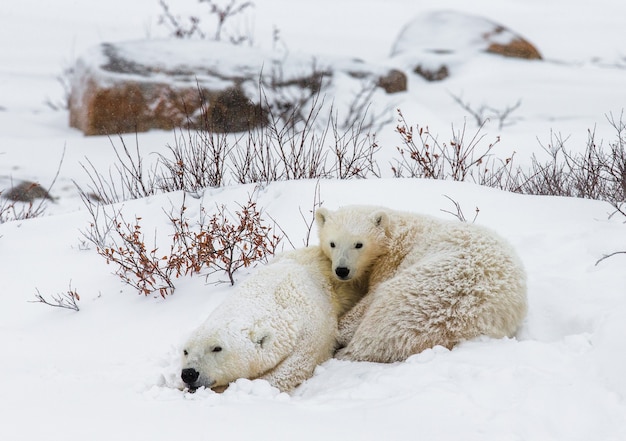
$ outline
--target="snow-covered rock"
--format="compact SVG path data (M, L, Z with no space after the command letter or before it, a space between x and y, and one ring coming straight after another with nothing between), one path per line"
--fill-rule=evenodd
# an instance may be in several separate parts
M90 135L145 131L155 128L169 130L180 126L200 127L210 125L212 129L225 132L235 132L266 123L265 100L277 95L315 94L322 88L331 84L334 78L344 74L354 81L366 80L390 93L406 90L406 74L390 67L369 64L362 61L319 57L307 54L289 55L246 46L203 40L141 40L121 43L104 43L89 50L75 64L70 99L70 125Z
M392 46L391 57L401 60L401 65L431 81L437 81L446 78L454 67L471 57L484 52L509 57L533 60L542 58L538 50L523 37L502 25L483 17L466 14L461 12L440 10L421 13L407 24L402 30Z

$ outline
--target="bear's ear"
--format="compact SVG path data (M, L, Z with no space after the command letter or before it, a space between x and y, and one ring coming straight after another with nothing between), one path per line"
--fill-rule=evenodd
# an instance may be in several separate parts
M325 223L327 219L329 213L327 209L322 207L320 207L316 209L315 214L315 219L318 226L318 227L322 227Z
M373 214L372 219L373 221L375 226L378 227L382 228L386 231L388 230L389 222L389 218L387 213L383 211L378 211Z
M268 343L269 345L270 339L270 335L269 331L262 329L257 328L251 331L249 335L252 342L256 345L260 346L261 348L265 348Z
M270 337L268 336L270 335L266 334L262 336L255 342L262 348L266 348L265 347L269 342Z

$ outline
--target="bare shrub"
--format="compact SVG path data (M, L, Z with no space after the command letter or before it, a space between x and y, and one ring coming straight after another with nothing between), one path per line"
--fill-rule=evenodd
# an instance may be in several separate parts
M206 266L209 274L222 271L226 274L231 285L235 284L234 274L237 270L248 267L257 262L266 262L268 258L276 252L281 237L274 233L274 228L265 225L255 202L250 199L245 205L240 206L233 216L224 205L217 206L214 214L208 215L203 207L200 220L196 226L196 232L189 228L189 222L181 218L171 218L175 231L174 240L185 245L183 256L186 260L185 267L194 272L199 272Z
M223 271L231 284L235 283L234 275L239 269L247 267L259 261L263 262L275 253L282 236L275 234L275 229L266 224L253 198L249 197L248 201L232 214L224 205L216 206L216 213L210 214L201 206L199 219L193 223L188 217L185 197L176 213L172 210L168 216L173 232L165 250L159 247L155 229L153 244L149 246L143 231L142 218L136 216L132 222L127 222L120 210L106 208L88 201L92 221L83 235L86 240L94 244L98 254L115 267L114 273L125 283L146 296L157 292L163 299L175 291L174 280L181 276L203 273L210 274Z
M46 188L35 182L25 181L11 188L8 192L0 191L0 224L12 221L30 219L42 216L45 211L47 202L55 200L50 193L58 178L64 161L65 153L65 148L64 146L56 172L49 186Z
M274 114L270 112L270 124L267 130L270 136L268 140L273 144L273 153L278 160L280 180L308 179L328 177L325 168L327 153L324 148L327 130L320 132L316 130L315 123L318 119L322 107L314 104L303 118L301 124L295 119L301 117L294 112L291 119L285 124L280 120L275 118Z
M319 115L320 107L312 106L307 115L303 117L300 112L300 108L282 111L274 106L269 106L268 115L269 125L249 130L246 136L238 139L233 149L231 168L237 182L242 183L262 182L267 183L275 181L292 179L313 178L322 174L325 157L319 143L320 137L316 134L312 124Z
M89 184L79 191L93 200L106 205L161 193L180 190L195 193L207 187L220 187L232 183L265 183L284 180L332 178L344 179L381 176L374 155L380 150L375 137L366 127L372 122L365 114L346 129L340 127L338 114L332 106L326 106L319 90L300 101L293 102L285 112L271 102L276 96L275 89L268 96L262 88L260 93L265 99L267 124L256 127L248 127L244 133L228 134L215 130L208 116L203 117L201 129L175 129L175 142L167 145L167 152L159 155L150 167L146 167L136 139L134 149L130 148L123 137L119 135L119 143L109 138L117 160L107 172L100 172L88 158L82 166L89 178ZM274 85L278 90L283 86Z
M339 129L336 118L330 118L331 128L334 140L332 152L334 159L334 167L332 173L334 177L339 179L380 177L380 170L374 157L380 148L376 140L375 135L366 130L363 124L370 124L365 119L365 114L362 114L362 118L356 121L344 130Z
M208 187L219 187L225 184L226 161L230 153L230 148L226 134L208 130L204 131L193 131L189 129L185 132L181 129L174 144L167 146L170 156L159 155L160 165L159 175L155 180L159 182L159 189L166 192L181 190L195 192Z
M280 171L278 161L274 154L274 145L272 133L276 133L276 131L262 127L254 130L250 130L245 134L245 138L240 138L236 143L232 150L231 163L231 171L235 181L242 184L249 183L267 183L280 180L283 176L282 171Z
M619 121L612 115L606 116L616 133L616 138L608 144L608 148L603 147L602 142L597 142L595 132L589 129L585 149L580 153L574 152L566 147L567 138L551 132L549 144L541 147L549 154L549 160L543 163L533 154L530 169L526 171L520 170L517 187L511 189L526 194L554 195L585 198L605 201L611 204L615 210L613 214L619 213L626 217L626 124L621 114Z
M346 130L340 129L336 112L331 106L326 117L320 116L325 104L315 95L306 115L301 109L292 109L289 115L275 113L271 108L268 112L269 124L265 127L249 130L246 136L239 138L232 150L231 165L234 178L238 183L268 182L284 180L332 178L345 179L359 177L379 176L380 172L374 157L379 148L374 136L364 130L362 119Z
M307 228L307 232L304 240L303 241L303 246L308 247L310 243L310 238L312 231L313 226L315 222L315 212L323 203L321 197L319 181L317 181L315 186L313 202L311 209L308 212L308 216L303 213L301 206L299 209L300 214Z
M485 145L480 144L485 136L481 132L482 126L467 140L465 123L461 130L457 131L452 126L452 140L447 144L442 142L425 127L416 126L415 129L407 123L401 111L398 109L399 121L395 131L400 135L404 147L397 147L400 156L391 167L395 177L411 177L437 179L449 179L457 181L464 181L470 178L474 183L484 184L489 183L493 186L499 186L503 178L509 175L508 171L512 165L512 156L504 161L499 161L492 155L492 150L500 141L499 137L492 143Z
M298 207L300 215L306 227L306 234L303 240L303 246L308 247L310 243L310 239L312 232L313 226L315 223L315 212L324 202L321 200L320 183L319 179L316 183L314 190L312 208L308 210L308 214L304 214L302 206ZM282 233L282 239L285 239L294 250L296 247L287 234L273 218L269 216L272 221L274 221L274 226Z
M91 219L87 230L81 230L81 234L82 238L81 243L83 248L88 248L88 243L92 243L97 248L105 248L108 243L108 239L116 224L116 218L114 209L108 205L104 205L94 194L88 194L76 184L82 201Z
M460 221L466 223L468 222L466 217L459 203L447 195L444 195L449 201L453 203L455 210L454 212L449 210L441 209L442 212L450 214L456 218ZM471 223L475 222L478 216L480 211L478 207L476 207L474 216Z
M68 62L62 69L61 73L55 77L62 90L62 98L59 100L54 100L49 97L45 99L44 103L53 110L57 111L60 110L65 110L69 109L69 105L71 92L72 80L74 73L74 62Z
M254 6L254 3L249 1L243 2L239 2L236 0L231 0L227 5L223 6L213 0L198 0L202 3L207 3L209 7L209 11L217 20L216 29L214 37L214 40L220 41L222 37L222 33L225 22L229 19L242 13L247 9ZM238 44L248 38L240 35L241 36L230 36L229 38L232 43L236 43Z
M618 121L612 113L607 116L609 122L615 131L615 139L609 143L609 151L600 156L600 161L605 172L606 188L605 200L611 204L615 209L615 213L619 213L626 217L626 123L623 110Z
M12 221L29 219L39 217L45 212L45 206L43 201L36 203L32 202L22 203L10 200L4 198L0 191L0 224Z
M189 38L198 37L203 39L207 38L207 34L201 29L201 18L194 15L184 18L172 13L168 5L164 0L160 0L159 3L163 11L159 18L158 23L163 25L170 29L171 36L178 38ZM227 4L223 5L213 0L198 0L202 3L208 4L209 10L209 15L216 19L215 31L213 35L212 39L216 41L221 41L223 36L225 23L234 17L242 14L249 8L254 6L254 2L239 2L236 0L232 0ZM228 36L228 40L234 44L240 44L246 41L253 41L250 33L235 32Z
M112 169L108 169L108 176L101 174L89 159L81 166L88 176L91 183L86 190L79 187L80 193L105 204L110 204L155 195L158 191L158 174L155 167L147 172L144 168L143 159L139 151L137 134L135 140L135 150L133 154L126 145L124 138L119 134L121 147L117 146L109 136L109 140L114 151L117 161Z
M574 181L579 181L585 183L579 171L586 172L583 170L575 170L577 161L572 156L565 148L564 145L567 138L563 139L562 135L551 132L550 137L550 141L546 146L539 141L542 148L549 156L549 160L545 162L541 162L534 153L531 159L531 164L530 169L521 171L520 183L515 190L523 193L541 195L577 196L578 192L575 187ZM573 170L579 174L575 179L570 176ZM592 153L588 148L586 155Z
M615 209L608 217L620 214L626 218L626 123L621 112L619 120L612 114L607 115L607 119L615 131L615 139L608 143L608 148L603 147L602 142L596 142L595 130L588 130L586 146L582 152L573 152L564 145L568 139L551 132L550 141L546 146L540 143L549 156L548 161L542 162L533 154L530 170L519 170L516 185L511 190L528 194L553 195L593 199L607 202ZM620 254L625 254L626 251L617 251L605 255L597 261L596 265L608 258Z
M284 60L277 60L272 63L269 77L261 76L259 87L259 99L272 115L274 122L281 121L283 126L294 126L301 122L310 122L311 112L319 111L324 99L320 100L321 91L325 88L332 73L329 69L325 69L319 65L317 60L313 58L309 69L298 75L285 76L283 65Z
M36 300L30 302L37 303L41 303L52 307L56 307L60 308L73 310L78 312L80 309L77 302L80 300L80 296L76 290L71 287L71 280L67 291L63 293L51 295L51 300L46 299L37 288L35 296Z
M149 295L156 291L164 298L169 294L173 294L175 287L172 279L177 275L178 269L176 265L171 265L171 261L179 262L173 243L170 247L169 253L160 252L156 242L156 232L153 246L147 246L145 236L142 230L141 217L135 217L134 222L127 222L120 211L114 211L110 220L112 224L112 231L105 246L101 247L96 244L96 252L106 259L107 264L114 264L116 273L125 283L134 288L141 294ZM90 233L86 237L90 239Z
M205 38L205 34L199 27L200 19L195 16L190 16L185 19L179 16L175 15L171 12L168 4L164 0L160 0L159 3L163 11L159 18L158 23L165 26L170 29L170 35L177 38L190 38L196 36L196 35L201 38Z
M349 105L345 116L340 126L344 130L348 130L358 126L360 131L366 131L370 132L379 130L384 126L393 121L393 110L394 106L390 105L376 113L372 111L371 106L374 95L379 88L379 84L377 81L364 79L361 83L361 88L353 97Z
M511 116L513 112L517 110L522 104L521 99L516 102L515 104L506 106L504 109L499 109L483 104L478 107L474 107L468 102L463 101L462 96L451 94L453 100L473 117L477 127L483 127L489 120L493 119L497 121L499 130L506 126L513 125L516 121Z

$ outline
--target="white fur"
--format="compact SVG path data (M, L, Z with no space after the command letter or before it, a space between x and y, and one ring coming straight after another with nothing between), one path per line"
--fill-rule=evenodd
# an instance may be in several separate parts
M461 341L484 335L498 338L514 335L525 315L527 307L525 274L522 264L511 246L492 231L472 224L440 220L426 216L367 206L348 206L333 212L320 208L316 215L322 249L331 261L333 271L340 267L349 269L347 280L361 279L361 285L367 287L359 294L365 297L339 320L339 343L345 346L336 356L344 359L389 362L402 360L429 347L440 345L450 348Z
M330 358L335 350L337 327L337 316L328 278L323 276L316 263L307 264L303 263L314 250L304 249L287 253L259 270L239 285L233 294L215 309L203 325L194 332L184 347L182 369L195 369L200 374L196 382L188 385L192 388L204 386L219 390L238 378L264 379L282 391L288 391L311 376L316 366Z

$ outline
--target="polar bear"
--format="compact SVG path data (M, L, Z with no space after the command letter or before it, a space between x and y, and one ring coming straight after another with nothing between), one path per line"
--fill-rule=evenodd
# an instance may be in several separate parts
M500 338L514 334L525 316L527 308L525 271L519 258L507 242L488 229L467 223L439 220L432 217L371 206L347 206L334 212L321 207L315 212L321 248L330 260L334 278L349 283L360 280L362 292L352 294L364 296L350 311L340 318L338 344L343 347L336 355L339 359L385 362L399 361L438 344L450 348L462 341L483 335Z
M341 306L333 299L330 278L322 273L329 265L319 247L288 252L276 257L272 262L259 269L239 285L232 294L211 313L205 322L193 333L183 348L181 378L191 391L203 386L220 392L237 378L264 379L282 391L289 391L311 376L316 366L332 357L336 347L337 319Z

